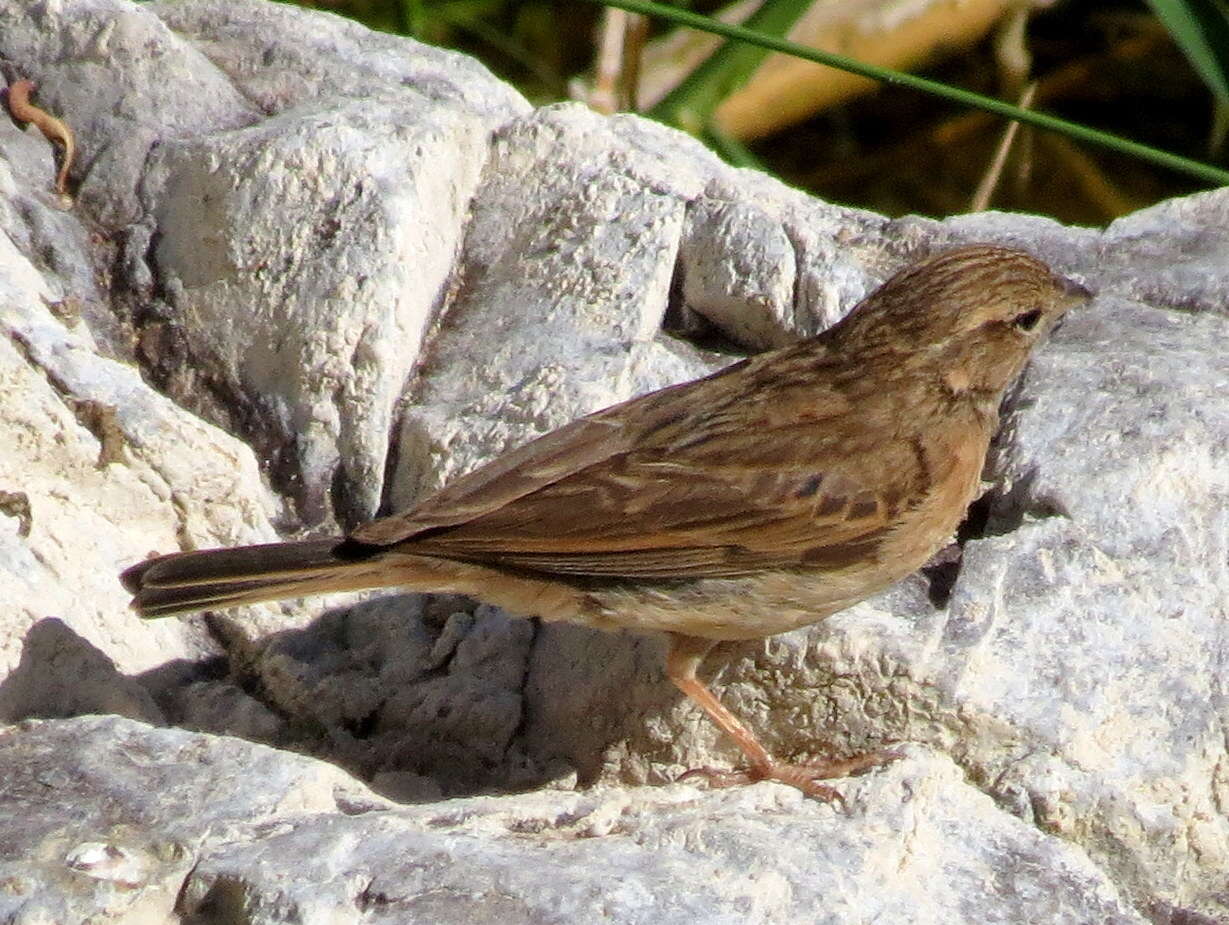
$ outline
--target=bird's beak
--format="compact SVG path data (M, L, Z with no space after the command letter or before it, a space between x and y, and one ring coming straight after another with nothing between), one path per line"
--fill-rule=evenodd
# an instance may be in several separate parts
M1067 277L1060 277L1059 281L1065 296L1065 308L1070 309L1082 307L1092 300L1095 294L1083 285Z

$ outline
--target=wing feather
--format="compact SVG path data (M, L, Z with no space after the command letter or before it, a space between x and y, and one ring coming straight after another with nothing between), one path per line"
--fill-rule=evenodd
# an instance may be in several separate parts
M838 389L817 387L815 376L783 377L779 364L768 383L757 381L765 365L758 356L710 377L649 394L579 420L526 445L457 480L408 513L372 522L351 536L362 544L397 545L416 553L569 576L610 576L661 579L738 575L766 568L832 567L871 552L914 499L907 489L889 497L875 491L875 485L912 485L908 467L918 465L911 452L882 462L898 468L893 479L844 469L846 429L832 424L849 410L849 401ZM800 362L816 363L814 344L796 352Z

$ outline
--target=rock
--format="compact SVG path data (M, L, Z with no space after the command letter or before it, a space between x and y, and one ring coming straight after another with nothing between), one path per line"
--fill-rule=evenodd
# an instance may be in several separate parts
M174 705L170 718L174 724L194 731L225 732L254 742L275 745L288 738L285 720L261 701L242 690L237 684L227 680L196 680L171 688L167 693Z
M39 99L77 128L83 154L73 212L54 201L45 143L1 120L0 127L0 572L0 720L105 713L247 737L327 760L112 718L13 725L3 733L1 762L0 825L42 818L24 834L6 835L5 919L159 921L172 915L252 920L608 918L614 920L1217 921L1229 918L1223 872L1229 864L1229 698L1225 697L1229 417L1226 190L1163 203L1097 230L1006 214L892 220L815 201L760 174L728 169L690 138L633 116L602 118L572 104L534 109L472 61L330 17L254 0L65 0L0 8L0 59L39 81ZM729 745L661 676L661 641L526 621L455 597L363 594L144 624L131 615L115 574L151 551L264 541L350 523L381 506L405 504L505 450L595 408L722 367L736 350L756 350L828 326L896 269L936 249L977 240L1021 245L1100 293L1043 347L1010 400L986 472L988 490L945 559L876 598L796 634L719 649L704 668L724 698L782 755L851 754L902 742L907 758L839 786L854 809L847 817L772 785L710 793L666 784L688 768L736 762ZM362 784L422 807L394 809Z
M707 793L690 786L474 798L396 809L325 763L238 740L150 727L114 716L26 723L0 734L0 775L24 814L0 816L0 913L6 920L79 921L101 913L112 921L231 920L253 923L345 923L371 920L452 922L627 921L844 921L869 915L887 921L934 922L1145 921L1081 849L999 810L945 757L918 747L889 768L841 784L850 808L844 813L775 783ZM952 913L974 897L976 904L961 916Z
M779 222L751 205L701 200L689 213L681 248L682 296L689 309L709 321L731 340L754 353L794 342L799 328L793 316L793 294L796 272L794 247Z
M75 176L89 175L79 190L79 203L107 227L116 228L138 220L144 211L138 193L148 153L161 141L173 137L228 131L251 123L261 115L222 70L145 8L123 0L74 0L69 4L5 4L0 11L0 54L24 77L36 80L40 105L48 111L65 114L74 132L79 150Z
M339 19L314 32L312 47L272 55L254 36L294 34L308 13L267 3L134 6L121 0L93 0L57 14L52 8L0 14L4 56L26 64L47 106L74 113L83 162L92 165L79 202L103 222L154 246L127 270L165 300L149 308L176 329L172 345L151 325L142 347L179 402L247 435L262 453L292 470L279 473L309 527L333 522L330 493L340 494L342 520L352 523L369 518L379 504L394 403L416 362L422 337L449 281L469 201L487 153L486 137L494 126L526 110L525 102L467 58L394 41L362 42L368 31ZM119 101L108 116L82 99L88 85ZM162 108L185 118L169 122L155 113ZM172 76L161 73L166 60L182 69ZM228 393L225 412L210 393ZM58 68L33 66L39 61L68 61Z
M394 406L416 361L427 326L442 299L453 267L468 204L486 153L487 126L455 106L404 93L394 97L306 104L246 129L171 142L160 147L151 160L144 188L159 236L151 256L155 275L167 295L166 319L180 326L194 362L251 403L258 443L266 452L292 455L299 515L308 526L331 523L334 492L342 501L341 519L353 524L371 518L379 505Z
M164 723L164 717L149 691L136 680L121 673L108 655L85 640L60 620L47 618L34 624L22 639L21 660L0 682L0 721L9 722L30 717L57 717L96 713L116 714L155 723Z
M0 731L0 753L5 754L6 806L21 811L0 813L6 841L0 861L6 889L0 893L0 916L7 920L65 922L93 920L125 922L171 920L177 894L197 859L200 846L216 839L227 842L249 826L279 825L281 813L360 812L386 804L328 764L244 742L175 730L161 730L115 717L85 717L56 723L28 722Z
M763 190L750 174L740 193L750 202L736 208L726 203L737 175L688 137L634 117L605 118L571 104L548 107L509 123L496 134L493 154L474 198L462 261L463 277L410 394L397 441L397 468L389 491L394 509L404 506L479 463L590 412L653 389L697 377L728 364L729 356L702 351L662 334L662 321L678 300L671 281L684 279L701 301L691 311L711 317L730 339L752 348L779 341L787 321L811 329L819 318L832 322L871 288L858 242L884 223L878 216L816 203L775 185ZM771 242L760 245L775 262L763 268L763 280L722 296L713 293L748 260L746 224L762 229L777 223ZM741 297L747 310L743 328L730 325L730 304ZM826 288L810 286L812 259L826 264ZM728 224L708 229L708 215L728 215ZM795 272L794 249L808 261L806 272ZM489 362L471 361L480 352Z
M20 672L32 684L73 683L76 709L108 709L129 696L113 690L114 672L142 672L173 658L198 659L213 648L198 622L145 624L127 610L115 570L156 550L273 538L269 519L277 504L260 483L255 459L239 442L182 411L143 383L137 369L105 356L84 312L65 311L69 302L99 299L98 290L77 288L94 274L82 225L64 221L46 195L25 194L6 161L0 160L0 213L7 235L0 235L0 322L6 335L0 342L0 394L21 399L0 402L0 487L5 499L0 523L0 571L9 604L0 627L0 672L16 671L25 645L40 651L39 665L26 662ZM39 266L18 248L46 239ZM25 701L37 687L15 695L12 676L1 683L6 695ZM35 638L29 635L51 617L61 629ZM105 652L106 666L91 657L78 663L75 650ZM0 129L0 153L7 140L24 141L23 136ZM81 698L86 688L101 692L92 706ZM149 718L146 707L122 712Z
M713 370L694 350L667 344L660 330L673 276L685 206L683 198L625 173L634 151L598 117L577 106L559 106L517 122L498 134L483 182L475 194L463 258L464 273L402 419L391 499L399 508L495 454L555 428L576 417L647 390Z

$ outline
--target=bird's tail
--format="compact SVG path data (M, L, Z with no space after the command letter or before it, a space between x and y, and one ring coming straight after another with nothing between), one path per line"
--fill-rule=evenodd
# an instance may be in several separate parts
M151 618L331 592L360 590L389 584L381 549L335 538L176 553L149 559L124 571L120 581L134 595L131 605L142 617Z

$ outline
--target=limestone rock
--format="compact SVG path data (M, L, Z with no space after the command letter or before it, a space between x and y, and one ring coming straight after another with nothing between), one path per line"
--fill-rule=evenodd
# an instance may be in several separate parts
M1016 214L893 220L816 201L758 174L726 168L690 138L635 117L602 118L572 104L534 109L472 61L327 16L254 0L0 4L0 60L40 83L39 100L75 125L83 154L72 212L54 202L46 144L0 119L0 576L8 606L0 620L0 721L98 712L246 737L331 761L111 718L9 726L0 739L0 825L34 819L28 833L4 833L3 916L32 921L159 921L171 914L247 921L448 920L587 919L690 921L1216 921L1228 918L1228 626L1229 445L1226 191L1161 203L1099 231ZM150 551L260 541L351 522L386 504L402 505L505 450L589 410L724 366L735 349L755 350L827 327L901 265L968 240L1023 246L1100 293L1043 347L1012 396L959 552L874 599L798 633L718 650L705 669L723 696L782 755L851 753L903 742L907 758L840 786L854 810L847 817L773 785L716 793L663 785L688 768L736 761L728 745L661 677L661 641L530 622L454 597L368 594L145 625L129 613L115 574ZM397 809L362 783L423 807ZM474 795L552 786L520 797Z
M696 922L888 920L922 923L1092 921L1125 925L1146 922L1080 848L1000 811L944 757L920 748L890 767L843 784L848 812L808 800L795 790L774 784L705 793L689 786L475 798L396 809L325 763L237 740L150 727L110 716L12 726L0 735L0 770L8 796L24 813L0 815L0 917L24 921L215 921L325 925L364 921L435 922L643 921Z

